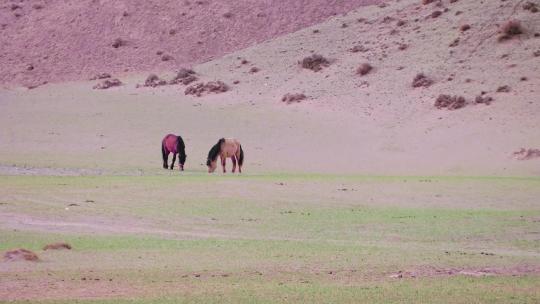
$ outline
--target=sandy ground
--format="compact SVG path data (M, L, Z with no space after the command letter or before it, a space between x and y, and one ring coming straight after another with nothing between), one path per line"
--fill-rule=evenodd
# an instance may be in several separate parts
M103 91L91 89L95 82L78 82L43 86L33 90L13 89L0 91L0 154L3 167L76 168L99 170L105 168L124 169L132 174L160 166L159 142L164 135L170 132L182 135L187 143L187 170L204 170L207 151L219 137L238 137L246 151L246 172L322 172L368 174L494 175L539 175L539 158L520 162L512 154L521 148L536 148L540 145L537 125L540 108L538 102L539 79L535 75L539 60L532 53L540 47L540 40L532 34L540 29L538 21L531 12L515 8L516 2L511 0L503 4L460 2L443 5L450 10L437 18L430 18L431 11L442 8L432 5L420 5L415 1L401 1L382 8L371 6L313 27L272 40L195 67L202 81L221 80L232 87L230 92L197 98L183 95L183 85L135 89L136 84L143 83L145 75L122 78L124 86ZM453 111L436 109L433 105L438 94L463 95L470 103L482 90L495 99L491 105L472 105ZM497 25L511 18L519 19L527 29L526 34L502 43L497 42ZM313 52L321 53L334 63L317 73L300 68L296 62ZM282 95L301 91L310 97L306 101L288 106L280 102ZM428 88L411 88L412 79L421 71L436 82ZM370 74L360 77L353 72L361 62L369 62L374 68ZM347 50L359 44L369 48L367 52L352 53ZM494 92L503 84L512 87L509 93ZM457 27L465 23L472 25L469 31L461 33ZM461 42L454 49L447 46L458 36ZM398 42L410 45L404 52L397 49ZM262 70L256 73L248 72L254 65ZM405 26L396 26L397 20L406 20ZM238 58L245 58L251 63L243 65ZM170 79L172 73L159 75Z

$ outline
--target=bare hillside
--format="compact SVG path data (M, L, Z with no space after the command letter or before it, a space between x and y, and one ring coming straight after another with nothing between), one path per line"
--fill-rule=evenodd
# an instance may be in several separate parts
M35 85L47 82L88 79L98 73L114 73L169 70L182 65L189 65L219 57L229 52L240 49L258 42L320 22L331 16L343 13L378 0L354 0L252 1L248 0L226 1L203 0L113 1L83 0L79 1L41 0L25 1L7 0L0 3L0 65L2 69L0 84L12 84Z

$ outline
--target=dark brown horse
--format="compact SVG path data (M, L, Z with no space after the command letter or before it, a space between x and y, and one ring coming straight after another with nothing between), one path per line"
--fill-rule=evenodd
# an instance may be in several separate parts
M169 153L173 153L173 158L170 167L171 171L174 167L174 165L176 158L176 154L179 154L179 168L182 172L184 169L184 165L186 160L185 145L183 139L179 136L172 134L168 134L163 138L162 142L162 146L163 168L168 169L168 157Z
M244 153L240 144L238 140L230 138L221 138L209 151L207 160L208 172L210 173L214 172L217 166L217 158L219 155L223 169L223 173L227 173L225 167L227 158L231 158L233 163L232 173L235 173L237 162L238 164L239 174L241 171L244 159Z

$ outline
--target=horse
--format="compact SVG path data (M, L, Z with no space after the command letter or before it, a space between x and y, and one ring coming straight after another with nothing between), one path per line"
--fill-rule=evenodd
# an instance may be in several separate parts
M173 134L168 134L163 138L161 147L162 151L163 163L163 169L169 169L168 164L168 157L169 153L173 153L173 158L170 167L171 170L173 170L176 158L176 154L179 154L179 170L184 171L184 165L186 160L185 145L183 140L181 136L177 136Z
M223 173L226 173L226 159L231 157L233 164L232 172L235 173L237 162L238 164L238 169L239 173L243 172L241 171L244 159L244 153L241 146L240 142L238 140L230 138L221 138L210 150L208 154L207 163L209 173L213 173L217 166L217 157L220 156L220 158L223 170Z

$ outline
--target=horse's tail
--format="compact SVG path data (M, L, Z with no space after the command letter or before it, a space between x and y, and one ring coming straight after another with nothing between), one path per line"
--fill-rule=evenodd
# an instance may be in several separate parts
M242 148L241 145L239 145L240 153L238 161L239 166L242 166L243 165L244 157L244 153Z
M181 136L178 136L177 139L177 151L179 154L179 160L180 164L184 164L186 160L187 156L185 152L185 144Z

